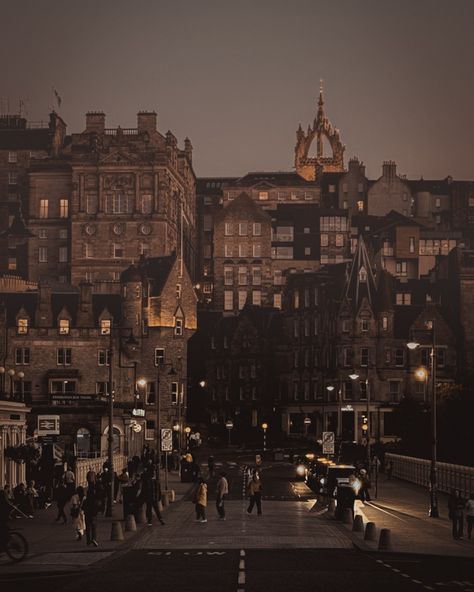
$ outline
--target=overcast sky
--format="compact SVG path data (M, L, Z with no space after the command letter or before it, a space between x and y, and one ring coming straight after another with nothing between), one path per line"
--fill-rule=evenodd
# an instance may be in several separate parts
M63 101L60 111L71 133L83 130L86 110L105 110L108 127L135 127L137 110L157 110L159 131L172 130L181 144L188 135L194 146L194 164L197 175L241 175L250 170L292 170L296 132L299 122L305 128L314 118L320 78L324 79L326 112L334 126L339 128L346 147L346 162L353 155L365 161L370 178L380 177L381 161L392 159L408 177L474 179L474 0L2 0L0 27L1 83L0 97L9 98L11 112L22 98L27 104L29 120L45 119L53 103L51 88L56 87Z

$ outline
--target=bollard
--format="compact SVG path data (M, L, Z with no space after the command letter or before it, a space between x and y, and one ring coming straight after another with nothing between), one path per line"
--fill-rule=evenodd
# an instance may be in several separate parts
M137 529L135 518L133 514L130 514L126 516L125 521L125 531L128 531L135 532Z
M162 493L161 501L162 501L163 508L164 508L168 507L169 503L169 499L168 492L166 491Z
M353 521L353 517L352 510L349 508L344 508L342 518L342 522L345 524L352 525Z
M334 499L330 499L329 501L328 508L328 512L334 514L336 509L336 504Z
M147 522L146 517L145 509L143 505L138 508L137 508L135 512L135 516L136 524L144 524Z
M111 534L111 541L120 541L124 539L123 531L121 522L115 521L113 523L112 521Z
M157 503L158 505L158 509L161 513L163 510L163 505L160 499Z
M172 490L173 489L167 491L169 498L169 502L171 503L175 502L176 499L175 492L176 491Z
M391 548L391 530L386 528L382 528L380 532L378 548L380 550L390 550Z
M352 527L353 532L363 532L364 530L364 526L363 519L362 515L358 514L354 517L353 525L353 529Z
M371 541L375 541L376 539L376 530L375 523L373 522L367 522L365 529L364 538L364 540Z

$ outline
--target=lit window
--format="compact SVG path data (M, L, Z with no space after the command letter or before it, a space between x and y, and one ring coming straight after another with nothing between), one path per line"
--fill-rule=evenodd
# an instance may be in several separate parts
M336 234L336 246L338 247L340 247L344 246L344 235L342 234Z
M8 161L10 164L14 164L17 163L18 159L18 157L17 152L10 151L8 154Z
M47 255L47 247L39 247L38 254L38 259L39 263L47 263L48 258Z
M102 319L100 322L100 334L103 335L110 335L111 331L111 320L109 319Z
M273 275L273 285L282 285L283 281L282 272L283 271L279 269L275 269Z
M268 192L264 191L260 191L258 195L259 195L259 200L268 200Z
M245 267L239 267L238 270L238 284L242 286L247 285L248 281L247 276L247 268Z
M27 334L28 332L28 327L29 323L27 318L19 318L17 321L17 333L21 335L22 334Z
M48 199L41 199L39 203L39 218L45 219L48 218L49 210L49 203Z
M366 283L367 281L367 272L365 268L365 267L362 266L359 271L359 281L362 283Z
M85 258L92 258L93 256L93 245L90 243L84 243L84 252Z
M282 297L281 293L275 293L273 296L273 306L278 309L281 309L282 305Z
M311 254L311 248L309 247L305 247L304 252L305 256L310 256Z
M233 310L233 291L231 290L225 290L224 293L224 310L229 311Z
M242 310L244 307L246 303L247 299L247 292L242 290L238 292L238 306L239 310Z
M385 331L389 330L388 329L388 318L387 316L383 316L382 319L382 329Z
M59 322L59 334L61 335L65 335L69 334L70 328L70 321L67 319L60 319Z
M320 237L320 243L322 247L327 247L329 244L329 238L328 234L321 234Z
M405 261L397 261L396 264L396 275L400 277L406 277L407 275L407 262Z
M411 293L402 293L400 292L396 294L396 304L399 305L411 305Z
M261 291L259 290L256 290L252 291L252 304L255 305L260 306L261 304Z
M363 212L364 210L364 202L360 200L358 201L357 202L357 207L358 211Z
M224 266L224 284L228 286L233 284L233 268L230 266Z
M67 199L60 199L59 207L60 205L59 214L60 218L68 218L69 202Z
M409 251L411 254L415 253L415 238L413 237L409 237Z

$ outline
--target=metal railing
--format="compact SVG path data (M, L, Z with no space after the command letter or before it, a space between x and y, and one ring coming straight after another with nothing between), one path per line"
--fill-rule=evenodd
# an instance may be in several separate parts
M450 493L452 489L458 489L464 498L468 497L470 492L474 492L474 467L471 467L441 462L437 462L437 481L438 491ZM385 454L385 467L390 460L393 464L393 470L392 475L397 478L414 483L428 488L430 483L430 460L389 453Z

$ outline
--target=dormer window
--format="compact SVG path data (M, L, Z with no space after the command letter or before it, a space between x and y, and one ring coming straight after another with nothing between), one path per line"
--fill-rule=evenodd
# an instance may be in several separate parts
M110 335L111 331L111 320L109 319L104 319L100 321L100 335Z
M60 319L59 322L59 334L62 335L68 335L70 331L70 321L67 319Z
M17 334L22 335L24 335L28 333L28 319L26 318L19 318L17 322Z
M365 268L366 267L361 267L359 271L359 281L363 283L366 283L367 281L367 272Z
M177 336L182 336L183 334L183 319L181 318L176 318L175 321L175 327L174 334Z

